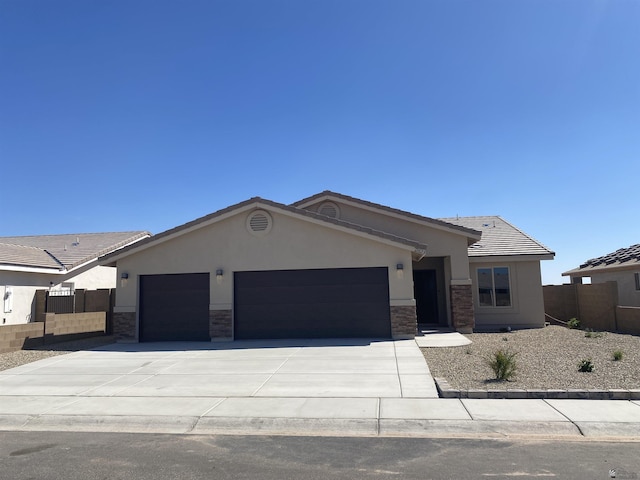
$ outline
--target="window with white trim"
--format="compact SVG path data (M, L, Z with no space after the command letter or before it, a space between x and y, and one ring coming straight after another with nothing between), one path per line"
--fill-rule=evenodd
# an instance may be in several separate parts
M480 307L512 307L509 267L487 267L477 269L478 300Z

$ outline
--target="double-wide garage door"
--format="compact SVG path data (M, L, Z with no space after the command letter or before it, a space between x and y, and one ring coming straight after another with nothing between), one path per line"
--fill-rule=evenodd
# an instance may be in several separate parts
M388 270L383 268L360 268L239 272L234 273L234 335L236 339L325 338L387 338L391 336L389 308ZM146 342L169 341L209 341L209 302L210 278L208 273L188 274L146 275L140 277L140 340Z
M346 338L351 337L386 338L391 336L390 325L388 271L386 267L374 268L360 268L235 272L234 277L234 299L235 339L318 338Z

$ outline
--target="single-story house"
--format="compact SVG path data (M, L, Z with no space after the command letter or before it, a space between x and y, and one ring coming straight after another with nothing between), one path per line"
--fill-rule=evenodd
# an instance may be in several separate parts
M527 328L544 326L544 313L539 260L553 259L554 253L499 217L482 217L439 219L430 218L325 190L288 206L261 198L252 198L174 228L102 257L99 264L117 267L119 281L113 318L114 332L123 341L210 340L353 337L386 338L413 338L418 324L440 325L463 332L504 327Z
M561 274L570 277L572 283L582 283L584 277L590 277L592 284L603 283L610 281L616 282L618 290L618 305L640 307L640 244L636 244L629 247L620 249L602 256L588 260L576 268Z
M36 290L43 289L62 294L70 293L77 289L91 289L112 288L116 286L116 272L114 268L98 265L98 257L134 243L150 236L149 232L139 231L128 232L0 237L0 284L3 290L3 307L0 324L23 324L34 320L34 299Z

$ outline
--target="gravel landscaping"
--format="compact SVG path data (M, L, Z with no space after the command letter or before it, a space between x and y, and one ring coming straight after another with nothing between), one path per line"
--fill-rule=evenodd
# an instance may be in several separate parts
M433 376L446 379L452 388L461 390L480 389L539 389L543 390L592 389L640 389L640 336L601 332L587 332L580 330L573 330L558 326L549 326L541 329L520 330L507 333L477 333L466 335L473 343L463 347L421 348ZM516 375L509 381L497 381L486 361L499 349L517 352L515 359L517 364ZM596 368L590 373L578 372L578 364L583 360L590 360ZM615 350L622 350L622 359L617 362L612 359Z
M90 349L109 344L114 343L115 338L111 336L100 336L67 342L54 344L30 349L0 354L0 371L12 368L46 358L82 350Z

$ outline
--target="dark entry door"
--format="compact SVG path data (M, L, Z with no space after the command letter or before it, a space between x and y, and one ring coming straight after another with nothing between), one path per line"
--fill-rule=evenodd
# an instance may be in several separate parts
M321 338L387 338L391 337L389 303L388 271L386 267L374 268L361 268L236 272L234 276L235 294L234 305L235 339Z
M163 341L209 341L209 273L204 273L190 274L145 275L140 277L140 341L148 342Z
M417 318L418 323L431 324L439 324L437 284L436 270L414 270L414 292L416 303Z

